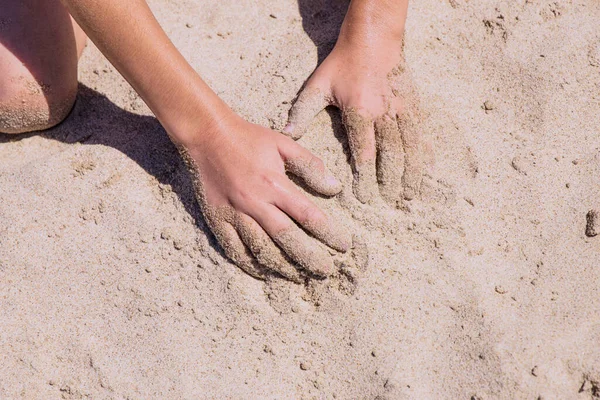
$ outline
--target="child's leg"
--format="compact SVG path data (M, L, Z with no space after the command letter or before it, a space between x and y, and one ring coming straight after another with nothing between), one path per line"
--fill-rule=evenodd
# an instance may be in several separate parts
M72 20L70 16L59 0L0 0L0 133L19 133L47 129L61 122L69 113L75 100L77 89L77 62L85 43L86 38L83 32Z

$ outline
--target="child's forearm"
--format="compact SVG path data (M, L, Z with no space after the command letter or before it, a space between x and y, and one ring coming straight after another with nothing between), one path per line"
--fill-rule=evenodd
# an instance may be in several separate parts
M211 127L218 125L221 119L230 117L232 112L204 82L173 45L156 20L144 0L63 0L71 14L90 38L140 95L149 106L175 141L184 144L196 142L212 131Z
M408 0L352 0L343 24L338 41L361 45L369 45L383 40L387 42L401 42L403 37L405 22L407 14Z

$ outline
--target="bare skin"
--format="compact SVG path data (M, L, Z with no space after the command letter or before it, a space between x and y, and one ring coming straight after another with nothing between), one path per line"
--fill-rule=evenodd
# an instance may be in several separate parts
M0 115L27 115L28 106L37 113L46 111L46 118L3 122L0 117L0 131L14 133L48 128L61 120L73 103L78 58L85 42L85 33L128 81L150 107L182 154L193 175L198 199L206 220L228 257L252 276L263 279L272 271L298 282L306 274L326 276L334 272L333 262L324 244L342 253L350 247L351 238L297 188L285 173L295 174L317 192L330 196L337 194L342 186L327 170L322 161L287 137L266 128L251 124L238 116L210 89L172 44L152 14L144 0L62 0L63 7L54 0L0 0L0 18L9 22L8 34L0 30L0 72L11 72L0 76ZM389 56L371 73L366 58L380 55L401 42L407 1L353 0L336 48L311 79L311 88L317 88L343 108L356 166L362 168L374 159L373 120L388 116L392 122L405 107L402 101L386 104L387 99L397 97L390 88L388 74L402 58ZM18 73L42 88L33 96L36 102L22 103L25 87L11 78ZM299 121L308 123L309 119L296 108L295 131L301 132ZM390 146L397 145L398 125L390 124ZM40 55L47 57L43 65L28 60ZM41 31L22 29L32 24L45 25ZM387 11L396 10L400 19L387 18ZM350 59L358 61L355 67L343 66ZM390 10L381 9L379 3L389 3ZM312 119L318 108L311 106ZM359 180L368 174L360 172Z
M306 235L292 220L334 249L344 252L350 245L350 238L330 219L299 191L286 175L286 169L301 178L316 191L326 195L338 194L342 186L324 167L322 162L292 140L278 133L256 125L251 125L237 116L222 122L223 133L199 147L189 146L182 151L185 159L195 172L197 196L207 221L228 256L247 272L256 277L263 277L263 269L253 260L264 261L259 263L297 282L300 278L290 259L314 275L327 276L334 272L333 263L327 251Z
M403 197L410 200L419 194L422 168L421 146L415 124L418 119L418 106L409 75L405 68L402 47L408 0L352 0L334 50L312 74L291 110L288 124L283 131L296 139L304 134L313 118L327 106L332 105L341 109L350 147L355 175L354 190L356 196L363 203L371 203L378 194L378 189L385 200L392 202Z
M74 21L59 0L0 0L0 132L9 133L19 133L49 128L61 122L69 112L75 99L77 90L77 62L85 46L86 36Z

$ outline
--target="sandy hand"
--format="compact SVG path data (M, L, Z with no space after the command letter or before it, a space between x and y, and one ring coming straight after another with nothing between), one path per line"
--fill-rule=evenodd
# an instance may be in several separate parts
M361 202L370 203L379 192L386 201L393 202L403 197L409 200L419 195L423 170L423 150L418 128L419 112L416 95L408 72L405 68L400 45L395 47L373 45L366 49L338 43L333 51L315 71L307 82L290 111L289 120L283 132L295 139L301 138L313 118L329 104L341 108L343 121L347 132L354 173L354 193Z
M315 275L324 277L334 272L333 260L326 248L306 233L299 225L315 237L335 250L343 252L350 246L351 236L339 227L299 190L286 175L286 171L296 175L315 191L328 196L337 194L342 188L340 182L332 176L321 161L291 139L273 131L247 122L236 116L221 123L216 133L196 145L179 149L193 175L198 200L208 224L227 256L242 269L254 277L265 278L270 270L298 283L302 279L302 268Z

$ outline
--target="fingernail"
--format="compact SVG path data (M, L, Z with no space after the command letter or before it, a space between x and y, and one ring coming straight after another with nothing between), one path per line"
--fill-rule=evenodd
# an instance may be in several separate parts
M283 130L283 132L288 133L292 133L293 131L294 126L290 123L288 123Z
M332 220L330 220L328 225L329 233L328 237L331 239L327 244L334 249L340 252L344 253L351 247L352 243L352 236L348 229L342 225Z
M337 187L341 185L341 183L337 178L332 175L329 174L325 177L325 181L327 185L333 187Z

